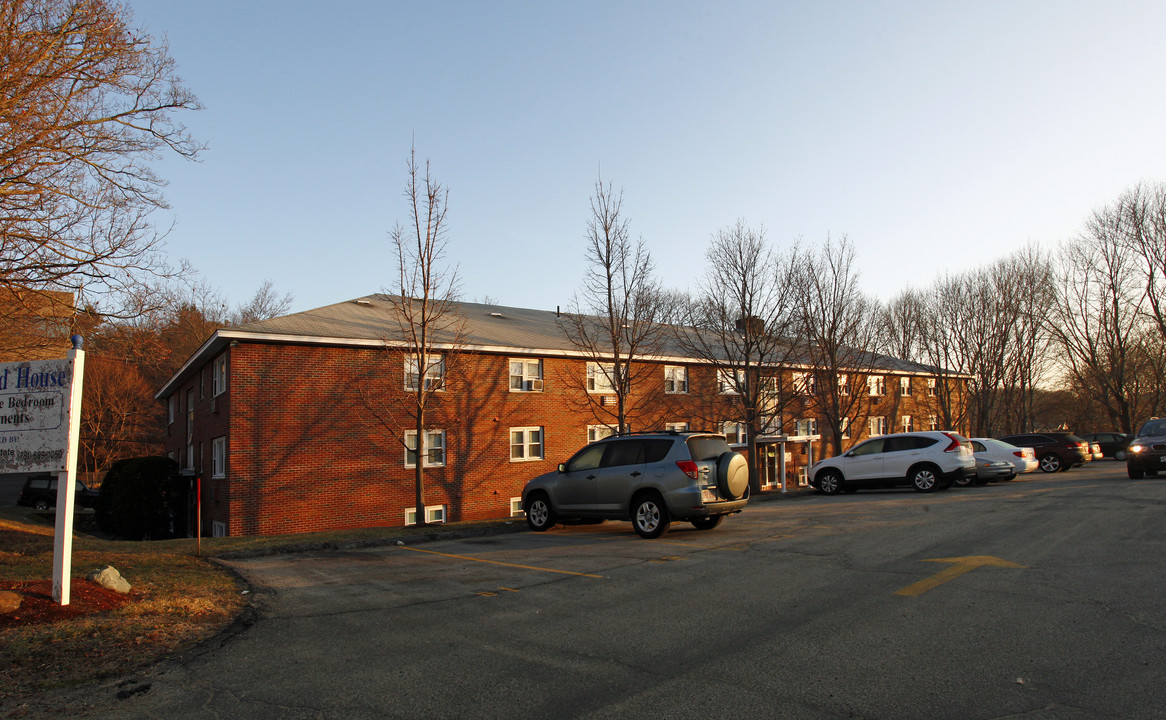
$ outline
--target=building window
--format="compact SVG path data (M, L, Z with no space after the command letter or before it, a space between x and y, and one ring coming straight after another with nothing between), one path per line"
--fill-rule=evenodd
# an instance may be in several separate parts
M442 390L444 383L445 364L443 355L427 355L424 359L424 363L420 363L418 356L407 356L404 360L405 388L408 392L418 390L422 375L424 376L424 390Z
M905 415L901 417L902 428L902 432L913 432L914 430L913 418L909 415Z
M614 363L604 363L588 362L586 370L586 386L588 392L603 393L609 393L614 392Z
M217 397L226 391L227 385L227 360L225 353L212 360L212 396Z
M927 378L927 392L928 396L937 396L937 378Z
M193 469L195 466L194 443L193 439L194 435L194 389L190 388L186 394L186 469Z
M212 537L217 538L227 537L227 527L225 523L221 521L212 521Z
M424 443L421 449L425 467L445 466L446 436L444 430L424 430ZM416 467L417 459L417 431L410 430L404 432L404 440L406 448L405 455L405 467Z
M900 390L902 396L911 396L911 378L908 376L902 376L900 379Z
M515 462L541 460L543 456L543 429L539 427L523 427L519 428L510 428L510 461Z
M541 392L543 388L543 363L541 359L533 360L511 359L509 363L510 383L510 390L514 392Z
M510 500L510 517L520 517L525 515L524 511L522 507L522 502L521 497L512 497Z
M811 372L794 372L792 376L793 388L795 393L807 395L813 395L815 388L815 375Z
M212 440L212 478L223 478L226 474L226 437L222 437Z
M425 506L426 523L444 523L446 520L446 507L443 505L435 505L431 506ZM405 525L417 525L416 511L415 507L406 508L405 515Z
M817 422L815 418L809 418L805 419L796 420L795 427L795 436L806 436L817 435Z
M595 442L602 439L613 436L615 432L614 428L606 425L587 425L587 443Z
M745 386L745 375L743 370L739 369L718 369L717 373L718 391L721 394L739 394L739 389Z
M665 392L671 394L682 394L688 392L688 379L687 368L683 366L664 366L665 386Z
M870 436L877 436L887 434L887 424L886 417L882 416L870 417Z
M869 393L872 396L886 396L886 387L885 376L881 375L872 375L867 377Z
M726 437L728 444L733 445L747 444L747 432L744 424L737 422L722 422L722 432Z
M844 439L849 439L850 435L850 417L842 417L840 420L840 427L841 437Z
M849 381L848 375L844 373L840 373L837 378L838 382L838 389L839 395L845 396L850 394Z
M173 394L168 399L168 423L172 424L176 419L178 411L178 394Z
M674 422L670 423L665 423L665 431L684 432L689 431L689 423L685 422Z
M936 415L930 415L928 422L929 430L934 431L939 430L938 419Z

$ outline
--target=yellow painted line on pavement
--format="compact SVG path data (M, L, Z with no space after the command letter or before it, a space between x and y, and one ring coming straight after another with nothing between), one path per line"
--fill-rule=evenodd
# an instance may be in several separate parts
M930 559L925 561L932 562L951 563L949 567L930 577L912 584L893 593L900 596L916 597L938 586L977 568L986 566L995 567L1024 569L1024 566L991 556L970 556L965 557Z
M548 568L476 558L468 556L457 555L405 546L394 546L399 549L408 550L415 552L436 555L450 558L517 568L536 571L563 574L575 576L595 578L602 578L605 576L600 575L584 573Z

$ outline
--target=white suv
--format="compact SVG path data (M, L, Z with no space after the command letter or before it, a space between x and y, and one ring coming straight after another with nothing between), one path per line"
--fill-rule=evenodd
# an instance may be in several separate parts
M893 434L868 439L839 456L820 461L811 468L811 485L827 495L843 491L852 492L858 489L910 485L919 493L949 488L956 480L975 475L975 459L970 441L953 431L930 431Z

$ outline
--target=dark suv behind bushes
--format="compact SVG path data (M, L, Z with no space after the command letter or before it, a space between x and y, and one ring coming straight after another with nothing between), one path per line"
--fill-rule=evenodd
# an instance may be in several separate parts
M58 490L58 481L55 475L44 473L30 476L25 482L16 504L33 508L39 511L44 511L56 505ZM77 480L75 492L75 503L83 508L92 508L99 493Z
M1070 433L1062 432L1041 432L1005 436L998 439L1016 446L1032 448L1042 471L1049 473L1068 470L1072 467L1091 461L1092 457L1088 442Z

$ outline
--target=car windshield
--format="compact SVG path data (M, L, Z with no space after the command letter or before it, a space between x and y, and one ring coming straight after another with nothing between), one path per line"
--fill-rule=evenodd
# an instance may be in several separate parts
M1166 419L1159 419L1146 422L1138 433L1139 436L1153 436L1166 435Z

